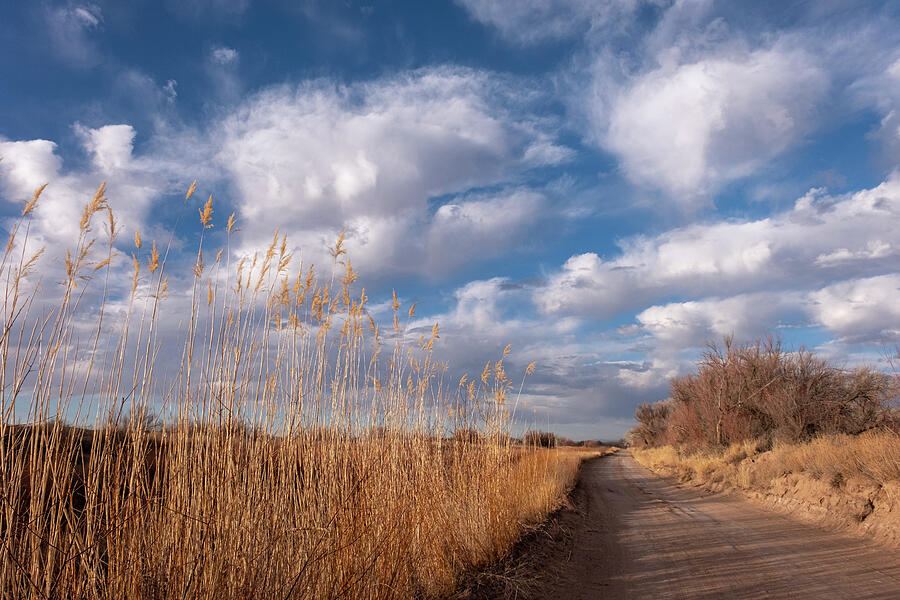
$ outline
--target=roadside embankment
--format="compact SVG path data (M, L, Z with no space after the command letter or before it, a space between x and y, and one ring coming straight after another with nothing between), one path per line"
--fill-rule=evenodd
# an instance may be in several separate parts
M633 450L635 459L657 473L702 486L713 492L735 491L775 509L817 524L848 529L900 548L900 434L868 432L857 436L842 435L824 436L802 444L772 443L761 440L752 440L723 449L691 452L669 446Z

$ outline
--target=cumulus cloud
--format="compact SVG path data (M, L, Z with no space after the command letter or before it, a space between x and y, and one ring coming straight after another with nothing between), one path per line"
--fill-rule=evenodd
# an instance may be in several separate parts
M95 129L90 129L79 124L74 127L76 132L81 138L85 149L92 154L94 164L101 172L110 173L120 169L127 168L132 159L133 141L136 133L130 125L109 125Z
M844 342L871 342L885 344L895 344L900 338L900 302L897 301L900 296L900 274L894 273L875 277L858 279L839 282L809 294L808 300L811 312L819 322L837 335Z
M610 94L607 80L598 80L599 93L609 97L595 113L597 135L604 145L620 157L625 174L635 183L661 189L688 205L701 201L725 183L749 175L803 137L815 124L816 109L829 85L828 75L815 58L802 50L778 45L753 51L732 50L687 63L669 59L657 68L633 77L619 90Z
M671 302L648 307L635 316L636 324L628 329L631 335L641 337L645 358L640 368L619 370L618 378L624 386L638 390L650 388L690 370L698 349L709 343L717 343L727 336L732 336L740 342L751 341L768 332L774 332L785 322L794 323L805 318L803 293L791 291L747 293L725 298L711 297L681 302Z
M3 158L0 168L0 196L9 203L17 203L29 198L37 187L48 184L35 211L31 229L35 244L48 246L48 256L58 256L62 249L72 246L77 238L82 209L102 182L106 180L110 205L122 229L134 230L144 226L151 202L170 190L177 176L175 163L160 160L152 156L134 156L133 143L136 133L130 125L122 124L91 128L76 124L74 130L90 160L85 169L65 171L55 143L47 140L0 141L0 154Z
M636 320L644 331L650 334L657 340L676 348L688 348L700 346L709 340L716 340L733 335L738 339L748 340L759 336L761 332L771 331L783 318L794 320L802 313L800 307L803 299L801 293L788 292L763 292L739 295L727 298L706 298L701 300L654 305L637 314Z
M776 333L784 326L823 327L836 336L821 346L820 350L830 359L843 364L857 365L882 363L884 357L867 350L854 349L854 345L889 348L900 340L900 312L896 300L900 287L900 274L893 274L843 281L811 291L787 290L750 293L724 298L713 297L651 306L636 315L637 330L629 333L645 335L647 358L642 369L622 370L618 375L624 384L638 388L690 371L695 350L711 342L719 342L726 336L734 336L738 342L752 341L767 333Z
M605 0L599 1L579 0L457 0L475 20L495 28L505 38L518 44L530 44L569 37L632 12L638 4L637 0Z
M100 181L107 180L114 211L128 229L143 227L149 202L161 200L176 182L182 186L194 178L207 178L208 185L223 177L234 185L229 199L219 210L237 209L240 228L234 251L244 254L268 245L273 232L279 228L308 262L331 263L325 251L346 227L346 244L355 266L375 279L385 273L415 273L436 277L474 261L514 252L544 217L549 203L544 193L522 186L519 180L530 169L569 161L572 151L556 141L551 121L529 110L535 95L515 80L467 69L440 68L423 70L346 87L324 80L265 89L216 121L206 134L166 126L143 142L141 155L134 154L135 129L125 123L94 128L76 124L73 129L90 161L85 169L65 171L54 141L45 140L3 142L4 197L21 201L42 183L51 182L37 215L44 225L35 226L48 238L64 241L74 236L78 211ZM141 73L130 70L118 76L120 86L142 90L137 95L162 106L174 98L174 80L163 89Z
M547 199L541 194L527 189L494 196L468 198L442 205L437 211L428 229L426 246L430 272L446 272L476 257L484 258L513 252L524 244L525 236L542 220Z
M592 252L573 256L533 292L534 303L550 315L604 317L638 309L633 325L618 328L620 335L633 341L632 351L643 358L615 370L614 377L625 393L661 393L660 382L690 370L699 348L730 334L743 342L783 328L821 327L838 337L828 348L830 354L853 354L861 361L872 354L854 352L853 344L889 346L900 339L896 298L900 283L896 259L899 240L893 226L900 214L900 176L894 174L877 187L834 198L818 188L799 198L791 210L755 221L715 222L674 229L652 238L640 236L622 241L622 254L606 261ZM659 304L658 298L687 297Z
M840 197L830 197L822 190L814 190L797 201L791 210L755 221L725 221L697 224L671 230L654 237L637 236L620 242L621 254L606 260L594 253L575 255L568 259L559 271L550 274L545 287L536 293L536 301L543 311L607 317L626 309L645 306L656 297L675 295L696 297L737 294L784 287L813 289L829 281L864 275L875 275L896 270L896 249L900 247L900 237L893 225L900 214L900 175L894 174L877 187Z
M497 360L506 344L511 344L512 351L505 361L507 373L514 379L521 377L527 364L534 360L537 365L535 373L528 377L519 406L518 415L521 426L542 426L541 423L562 424L575 435L587 438L601 436L618 437L639 403L664 397L667 381L659 377L638 388L623 380L621 373L645 369L642 362L624 361L619 357L633 345L633 339L620 336L593 336L586 334L591 324L581 319L569 317L545 319L528 309L530 291L527 285L502 277L471 281L455 289L449 311L416 319L410 326L411 333L430 332L432 322L440 324L440 340L436 348L438 359L447 361L452 369L448 379L455 381L464 373L478 377L486 360ZM582 427L572 427L571 423L580 423Z
M523 96L513 82L469 69L430 69L344 88L325 81L271 88L253 96L221 124L219 163L233 179L239 194L244 241L248 247L261 244L277 226L300 246L317 249L333 241L345 226L350 256L368 272L391 270L420 272L432 266L449 267L459 263L461 257L511 241L522 227L529 227L540 204L534 195L520 193L451 198L475 188L508 182L537 162L543 165L566 159L565 149L553 143L544 125L512 109ZM428 200L448 195L447 205L430 214ZM510 218L502 228L496 210L508 210ZM451 234L468 244L457 244L446 257ZM544 151L534 151L535 144L544 144Z
M878 2L856 12L831 5L792 9L790 24L775 24L765 6L704 0L671 2L652 10L635 12L612 34L588 35L573 59L567 77L572 113L585 120L588 140L619 158L621 170L634 184L660 191L689 210L711 202L726 184L760 173L766 165L810 139L826 123L848 123L871 111L882 120L873 133L887 150L885 163L893 167L900 152L900 85L895 8Z

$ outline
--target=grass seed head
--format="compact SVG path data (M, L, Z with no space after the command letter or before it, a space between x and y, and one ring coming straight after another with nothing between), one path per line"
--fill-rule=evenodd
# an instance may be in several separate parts
M200 220L205 230L206 229L212 228L211 217L213 212L212 205L212 195L210 195L207 201L202 209L198 209L200 216Z
M332 256L336 262L340 256L346 254L346 251L343 247L343 243L345 238L346 232L345 228L340 234L337 241L332 249L329 250L330 255Z
M157 248L156 242L153 240L152 246L151 255L148 260L148 271L151 273L155 272L159 266L159 254Z
M36 206L39 198L47 186L49 184L45 183L37 188L34 192L32 199L30 201L26 201L25 206L20 216L26 216L32 212Z
M114 255L110 255L105 259L100 262L94 267L94 271L96 272L109 265Z
M107 207L107 199L105 195L106 187L106 183L104 180L101 184L90 201L85 205L79 226L81 233L87 233L90 229L90 221L94 214Z

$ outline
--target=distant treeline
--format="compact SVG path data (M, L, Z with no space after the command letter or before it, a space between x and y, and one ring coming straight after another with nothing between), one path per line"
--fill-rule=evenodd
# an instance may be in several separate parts
M671 379L670 398L653 404L641 404L634 415L639 424L627 433L627 443L635 446L654 447L668 444L692 448L720 447L756 438L765 438L782 441L803 441L819 435L836 433L855 434L874 429L900 429L900 413L898 409L898 377L867 367L848 369L840 368L806 350L786 351L780 342L772 337L744 345L736 345L729 336L722 345L710 345L698 364L697 372Z
M599 440L588 440L576 441L566 437L560 436L554 433L540 430L528 430L519 438L510 438L509 443L516 445L522 445L532 447L539 447L552 448L565 446L570 447L581 447L596 448L616 444L603 442ZM460 428L453 432L453 439L459 441L472 442L485 440L492 441L473 428Z

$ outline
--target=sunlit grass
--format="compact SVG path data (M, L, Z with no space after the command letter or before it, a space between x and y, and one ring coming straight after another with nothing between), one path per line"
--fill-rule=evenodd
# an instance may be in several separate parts
M855 436L840 434L822 436L803 443L777 443L773 445L762 440L751 440L719 450L681 451L669 445L653 448L633 448L633 454L637 460L652 470L666 470L674 472L683 479L704 482L725 482L745 489L766 488L777 478L788 473L805 473L817 479L833 480L858 477L880 485L890 481L900 481L900 435L890 431L872 431Z
M77 240L63 258L61 272L37 272L41 254L29 238L29 222L43 188L37 191L12 229L0 269L5 290L0 361L2 423L0 427L0 542L0 595L6 598L381 598L435 597L452 591L461 573L501 557L527 524L539 521L560 502L586 453L517 447L509 436L511 390L502 358L486 365L482 375L450 389L443 382L444 365L432 353L440 328L417 338L408 332L395 295L392 327L383 333L366 310L367 300L339 238L326 277L295 260L277 233L266 251L231 263L230 246L208 251L205 238L216 222L211 198L200 210L200 243L189 273L169 273L167 245L135 237L131 256L122 256L118 227L102 186L85 207ZM57 303L50 305L38 281L64 279ZM117 284L123 260L132 265L125 293L112 297ZM169 277L193 281L176 303ZM479 435L445 436L456 429L477 430ZM232 214L224 230L228 240L237 226ZM105 240L97 240L94 227L106 228ZM91 427L65 425L72 418Z

